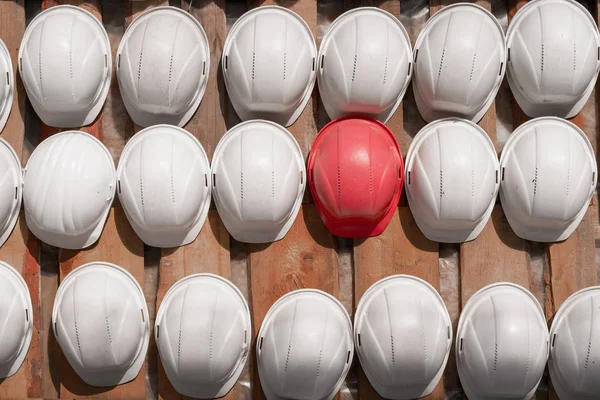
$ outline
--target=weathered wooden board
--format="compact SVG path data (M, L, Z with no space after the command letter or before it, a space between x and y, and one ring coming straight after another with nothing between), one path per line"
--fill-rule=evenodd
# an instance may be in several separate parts
M196 1L190 2L184 0L181 4L182 8L189 11L202 25L207 35L210 46L211 61L207 87L203 99L197 112L185 128L199 140L211 159L219 139L226 133L226 95L220 69L220 61L226 34L225 1ZM157 309L169 288L178 280L190 274L205 272L214 273L231 280L229 241L229 235L215 210L211 210L202 230L196 240L188 245L173 249L163 249L160 263L159 284L157 298ZM176 392L170 383L159 360L158 390L160 398L170 399L183 397ZM238 383L224 398L232 399L245 390Z
M42 311L40 293L40 241L27 229L23 212L10 237L0 249L0 259L14 267L24 278L29 290L32 302L33 320L33 334L29 351L21 367L15 375L0 381L0 398L6 399L38 398L43 396L42 379L42 362L48 362L42 358L49 353L45 352L44 340L46 336L44 330L49 328L49 324L42 325Z
M316 288L337 296L338 292L338 262L334 238L323 224L314 206L310 205L303 205L291 229L282 240L269 244L256 244L248 245L252 306L253 310L252 321L254 333L253 344L254 349L257 333L268 310L278 298L293 290L305 288ZM254 375L252 399L264 399L264 395L261 390L258 374Z
M14 267L25 279L31 296L33 310L33 336L29 350L22 366L16 374L0 381L0 398L16 398L43 397L43 380L42 365L47 362L45 348L48 326L43 319L42 312L40 290L40 242L28 231L22 212L20 218L7 241L0 249L0 259ZM21 81L18 75L18 51L25 28L25 13L23 1L12 1L8 2L0 2L0 36L9 50L13 67L13 77L15 84L14 99L10 115L1 136L5 140L12 146L24 165L23 152L25 129L26 98Z
M413 275L424 279L439 291L438 243L430 241L421 233L408 207L399 207L390 223L384 232L379 236L366 239L354 239L355 291L355 298L357 303L368 288L377 281L390 275L401 274ZM372 387L361 368L359 375L358 390L360 399L381 399ZM444 399L444 382L442 378L432 393L424 398L431 399Z
M92 261L105 261L117 264L129 270L143 288L143 245L133 231L117 201L116 206L112 208L99 241L91 247L81 251L59 250L60 276L61 281L72 269ZM94 388L84 383L73 370L58 347L54 345L56 354L60 354L60 389L57 395L61 397L79 397L138 399L146 398L145 381L145 366L143 366L137 378L129 383L112 388ZM113 157L117 161L126 140L133 132L118 123L123 120L123 114L118 113L118 104L122 104L118 90L113 86L101 114L92 125L82 128L82 130L100 139L109 149ZM79 6L89 11L102 21L100 4L96 1L87 1L75 0L65 1L43 0L42 5L43 10L62 3ZM42 139L60 130L41 125L41 135ZM44 294L55 293L56 288L52 286L52 279L47 279L48 284L44 289ZM44 385L45 391L52 392L52 385ZM113 68L113 85L117 82ZM51 307L43 307L46 312L51 311ZM114 36L110 44L114 47ZM53 372L45 371L45 376Z

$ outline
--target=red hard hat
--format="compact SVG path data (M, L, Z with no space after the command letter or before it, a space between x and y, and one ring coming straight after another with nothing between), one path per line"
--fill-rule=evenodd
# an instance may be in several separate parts
M309 183L316 207L325 225L334 235L353 238L375 236L383 232L390 221L398 204L403 185L404 167L399 146L392 132L382 123L376 120L360 117L347 117L335 120L326 125L319 133L312 146L308 161Z

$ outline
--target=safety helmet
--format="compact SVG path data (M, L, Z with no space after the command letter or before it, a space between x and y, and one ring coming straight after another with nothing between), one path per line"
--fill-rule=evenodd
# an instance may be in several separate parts
M484 228L492 212L499 189L499 164L493 143L483 129L468 120L452 118L432 122L426 126L415 136L408 151L406 168L407 180L406 191L411 211L420 229L428 239L441 242L463 242L475 239Z
M22 198L22 189L23 181L20 161L16 153L9 143L0 138L0 175L2 179L0 182L0 247L5 243L16 225L19 216Z
M182 127L190 120L200 103L206 88L210 65L209 43L206 34L198 21L188 13L178 8L166 6L152 8L140 14L127 29L120 43L117 54L117 75L121 94L126 108L134 123L143 127L165 123Z
M28 227L35 236L48 244L65 249L81 249L92 245L99 237L111 207L115 192L115 169L112 157L108 150L99 140L88 134L80 131L66 131L51 136L43 141L32 153L25 168L23 195L26 220Z
M600 383L598 379L600 368L599 355L600 343L598 335L600 319L600 285L580 290L569 297L560 307L554 317L550 332L550 354L548 365L552 384L559 398L563 399L582 400L596 399L600 390Z
M361 365L371 384L381 397L389 399L413 399L422 397L431 393L438 383L444 371L449 355L452 339L452 323L446 307L441 297L433 287L422 279L408 275L396 275L382 279L371 286L364 294L358 303L354 326L354 340Z
M376 120L363 118L345 117L331 122L322 129L313 143L308 159L309 183L316 207L325 225L334 235L355 238L379 235L387 226L393 216L399 200L403 185L404 167L399 146L392 132L382 123Z
M215 275L203 273L188 276L180 280L169 289L160 306L156 320L154 333L162 364L169 380L177 391L184 395L196 398L214 398L224 396L235 384L246 363L252 335L250 310L242 294L230 281Z
M186 245L196 238L205 221L211 201L210 165L206 153L199 141L184 129L171 125L155 125L139 132L128 142L122 153L117 171L117 184L119 198L127 217L138 236L148 245L158 247L172 247Z
M224 79L228 94L236 113L243 121L253 119L264 119L273 121L284 126L289 126L299 117L311 96L316 78L315 73L317 50L313 35L309 27L301 17L289 9L277 6L262 6L248 11L232 26L226 39L222 55L222 67Z
M424 26L415 44L413 89L417 106L423 119L428 122L438 119L451 116L468 119L474 122L479 122L494 100L504 76L506 65L506 43L503 31L499 23L491 13L478 5L470 3L459 3L445 7L433 15Z
M9 51L4 42L0 40L0 77L6 77L6 85L2 85L4 89L0 91L0 132L4 129L12 108L14 91L14 80L12 62Z
M595 20L586 9L576 1L568 0L533 0L525 4L515 15L508 28L507 41L509 51L507 76L510 88L517 102L524 113L531 117L552 116L571 118L580 112L593 90L600 68L600 36Z
M20 368L28 352L32 338L33 326L33 313L30 293L25 281L19 273L12 266L0 260L0 330L2 334L0 338L0 379L14 375Z
M548 330L542 309L535 297L526 289L518 285L506 282L501 282L486 286L474 294L466 304L460 316L456 340L456 355L459 377L465 393L469 399L493 399L506 398L522 400L531 399L542 377L548 356Z
M112 71L112 58L108 35L101 22L90 13L79 7L63 5L49 8L34 18L26 29L19 51L19 70L28 98L39 117L46 125L65 128L82 126L91 124L99 114L108 94Z
M281 126L265 120L255 120L241 123L229 130L218 143L213 156L212 170L213 180L213 193L217 209L226 228L236 240L249 243L265 243L282 239L290 229L300 208L305 188L306 174L304 160L299 145L291 133Z
M286 294L275 302L266 315L259 332L256 351L259 376L261 385L266 397L271 400L293 399L302 400L331 400L339 390L351 366L354 350L351 321L347 312L340 302L331 295L316 289L301 289Z
M513 230L518 236L527 240L543 242L561 241L567 239L577 227L585 214L596 186L597 166L592 146L586 136L577 126L563 119L552 117L542 117L530 121L522 125L510 135L500 159L501 176L500 197L505 214Z
M389 120L398 107L409 84L412 72L412 50L409 37L405 29L398 19L386 11L373 7L362 7L345 12L335 20L323 38L319 51L317 75L320 95L328 115L332 119L356 113L370 116L384 122Z
M52 313L53 332L68 362L86 384L101 387L118 385L135 379L145 359L149 341L149 316L146 303L142 289L134 277L122 267L110 263L98 261L86 264L70 272L60 285L57 292Z

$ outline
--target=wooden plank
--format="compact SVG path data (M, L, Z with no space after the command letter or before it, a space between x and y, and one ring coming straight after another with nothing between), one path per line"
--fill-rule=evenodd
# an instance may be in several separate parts
M439 291L440 278L438 264L438 243L428 240L419 229L408 207L399 207L387 228L380 236L364 239L354 239L355 288L355 298L358 302L366 290L377 281L388 276L398 274L407 274L419 277L430 283ZM369 383L361 368L359 374L358 391L360 399L381 399ZM428 399L444 399L444 379L442 378L432 393L424 398Z
M0 249L0 260L6 262L16 269L24 278L29 290L32 302L33 320L33 334L31 344L23 364L15 375L0 381L0 399L38 398L43 396L42 381L42 352L44 333L41 323L42 319L40 300L40 241L31 234L26 225L24 214L22 211L18 222L10 237Z
M16 269L24 278L29 290L32 302L33 320L33 332L31 344L26 357L21 367L15 375L0 381L0 398L34 398L43 396L42 378L43 374L43 365L47 361L42 350L46 341L48 324L43 324L42 308L41 304L40 241L28 231L22 212L13 231L8 239L0 249L0 260L5 261ZM26 96L17 70L18 58L18 51L25 28L25 18L24 1L0 2L0 36L9 50L13 68L13 77L15 84L14 97L11 112L1 136L12 146L24 165L23 154L25 127Z
M181 5L183 9L188 10L202 25L207 35L210 46L210 69L207 86L203 99L197 112L185 128L199 140L205 149L210 159L219 140L226 133L226 97L223 80L220 74L220 60L227 30L225 12L225 0L191 2L184 0ZM157 310L169 288L178 280L190 274L205 272L214 273L231 280L230 248L229 235L220 219L216 210L211 210L207 219L197 239L189 245L173 249L163 249L159 269L159 284L157 296ZM187 398L177 393L169 381L159 358L158 383L158 396L162 399ZM242 395L246 389L238 383L224 398L231 399Z
M114 263L123 267L133 274L143 288L143 245L129 224L121 208L117 206L112 208L101 236L98 242L90 248L79 251L59 249L60 275L61 280L73 269L88 262L101 260ZM120 399L142 399L146 397L145 382L145 366L143 366L137 378L129 383L112 388L96 388L85 384L72 368L60 350L60 397L86 397ZM130 136L127 129L120 129L119 118L114 112L117 107L112 107L120 93L113 86L109 93L107 101L100 115L93 124L80 129L101 140L109 149L114 159L118 159L124 145L126 138ZM102 17L98 1L74 0L62 1L44 0L41 7L45 9L60 4L69 4L79 6L92 13L102 22ZM61 130L54 128L48 127L42 124L42 139ZM113 85L116 80L113 68ZM56 288L48 287L50 292Z
M291 291L303 288L316 288L337 296L338 292L338 261L335 246L335 239L322 223L314 205L303 205L292 227L286 236L281 240L273 243L248 245L252 306L253 310L252 321L254 332L252 349L255 347L256 337L266 313L278 298ZM265 398L260 386L259 376L255 372L252 398L256 400Z

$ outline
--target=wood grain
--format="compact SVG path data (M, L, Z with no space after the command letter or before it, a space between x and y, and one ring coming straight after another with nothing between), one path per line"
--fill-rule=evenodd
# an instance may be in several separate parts
M398 274L405 274L417 276L427 281L439 291L439 286L438 243L428 240L419 229L408 207L399 207L387 228L381 235L365 239L354 239L355 288L355 298L358 302L366 290L377 281L388 276ZM360 399L382 399L372 387L361 368L359 374L358 391ZM432 393L424 398L428 399L444 399L444 379L442 378Z
M117 206L112 208L99 241L89 248L79 251L59 249L60 277L61 281L72 269L92 261L105 261L114 263L127 269L138 281L142 287L144 282L143 275L144 262L143 257L143 245L129 224L121 208ZM137 378L129 383L112 388L100 388L92 387L84 383L75 372L59 349L60 359L60 397L86 397L120 399L142 399L146 397L145 380L145 366L143 366ZM120 94L112 86L106 103L98 118L90 125L80 129L99 139L109 148L114 160L118 158L126 140L131 134L127 129L119 130L114 112L106 113L108 104L113 105L112 101ZM45 0L41 3L43 9L62 4L69 4L79 6L85 9L102 21L102 15L99 1L72 0L66 1ZM61 130L54 128L48 127L42 124L42 139ZM45 291L55 291L54 287L47 287ZM113 82L117 81L113 69Z
M181 5L183 9L188 10L202 25L206 33L210 47L210 67L206 91L198 110L185 128L201 142L210 159L219 140L226 132L226 94L220 68L221 56L226 34L225 1L197 1L189 2L184 0ZM229 234L222 223L216 210L211 210L207 219L196 240L188 245L173 249L162 249L159 271L159 284L157 296L157 310L169 288L178 280L190 274L205 272L214 273L231 280L230 249ZM159 359L158 382L159 399L186 398L177 393L169 381ZM233 399L245 390L239 383L223 398Z
M40 241L28 231L22 212L13 231L8 239L0 249L0 259L14 267L23 277L27 284L32 302L33 322L33 332L31 344L26 357L21 367L16 374L0 381L0 399L43 397L43 366L47 359L43 351L49 325L43 323L41 300ZM25 28L25 18L24 1L0 2L0 36L7 47L11 58L15 85L14 96L11 112L6 125L0 136L12 146L24 165L23 154L25 131L25 122L26 96L18 72L18 51Z
M269 244L248 244L251 293L252 305L253 309L252 322L254 331L253 344L254 349L257 334L268 310L279 297L296 289L309 288L316 288L337 296L338 292L338 261L335 246L335 239L322 223L314 205L303 205L291 229L282 240ZM257 372L254 377L252 399L264 399Z
M33 334L30 347L22 365L15 375L0 381L0 398L7 399L37 398L43 396L42 381L42 353L44 334L41 322L42 320L40 298L40 241L31 234L26 225L24 213L21 213L19 220L10 237L0 249L0 259L15 268L23 277L28 287L32 301L33 321Z

